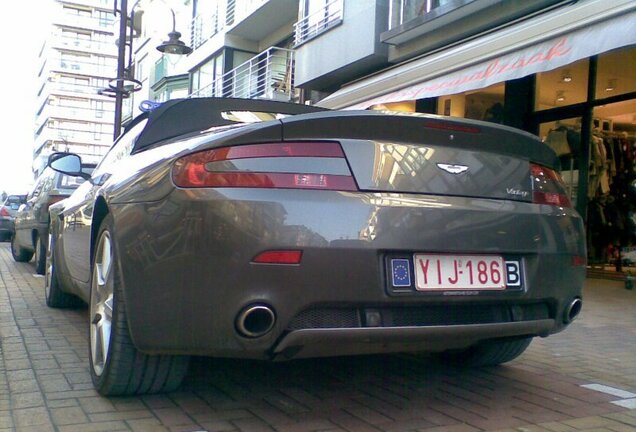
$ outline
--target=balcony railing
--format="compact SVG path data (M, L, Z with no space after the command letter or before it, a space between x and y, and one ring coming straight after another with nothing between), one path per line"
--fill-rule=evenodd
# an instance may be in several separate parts
M69 107L53 105L46 105L42 111L38 114L36 122L36 129L42 126L44 122L51 118L106 123L112 124L114 121L114 104L110 104L101 109L95 108Z
M297 96L293 83L294 65L294 50L272 47L226 73L221 76L209 85L192 93L189 97L230 97L254 99L266 99L288 101L294 101Z
M100 131L81 131L69 129L60 129L44 128L35 138L35 145L34 147L36 152L43 146L49 142L55 141L61 144L62 143L73 145L77 144L81 145L98 146L102 145L109 146L112 144L112 129L106 126Z
M97 100L111 100L104 96L99 95L99 90L103 89L107 84L101 86L91 85L72 84L68 83L52 82L47 81L40 93L36 102L36 107L42 107L50 96L53 94L76 96L80 95L86 97Z
M239 22L251 14L260 6L268 0L227 0L227 2L216 0L211 10L197 15L192 21L191 26L191 47L195 50L208 40L225 29Z
M301 20L294 24L294 44L299 45L342 22L343 14L343 0L331 0L326 3L324 7L306 16Z
M114 15L110 14L107 14L95 17L86 15L78 15L66 13L62 9L56 12L51 21L54 25L59 25L71 27L104 31L112 33L114 26Z
M48 45L66 48L73 50L78 50L99 53L103 55L108 55L117 56L117 50L116 46L113 42L77 38L59 35L55 35L52 41L48 42Z
M73 73L106 78L114 76L116 73L116 65L114 59L109 66L109 64L102 64L86 61L73 59L49 58L43 72L43 73L47 73L50 71L56 71L69 72Z

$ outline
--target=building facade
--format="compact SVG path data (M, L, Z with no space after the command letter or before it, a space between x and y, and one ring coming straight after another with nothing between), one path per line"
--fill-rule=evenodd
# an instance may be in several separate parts
M341 18L335 23L323 26L320 33L296 48L298 86L319 106L342 109L375 109L440 114L503 123L538 135L559 154L571 200L587 222L590 263L621 263L619 251L628 252L636 245L636 174L634 160L636 146L636 2L629 0L604 1L600 0L561 1L539 0L381 0L365 3L365 13L352 13L361 3L354 0L343 0ZM360 45L330 57L318 64L318 58L339 48L335 41L356 40L362 32L372 36L374 44L367 42L366 51L360 52Z
M113 37L113 25L112 0L55 0L51 17L51 32L40 52L40 69L38 73L39 80L36 109L33 172L37 177L44 169L48 155L54 151L71 151L79 154L88 162L98 162L112 144L114 103L112 99L99 93L116 74L116 48Z

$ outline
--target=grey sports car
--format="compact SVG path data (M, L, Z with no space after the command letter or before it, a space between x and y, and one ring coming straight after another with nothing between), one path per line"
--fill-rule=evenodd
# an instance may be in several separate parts
M558 159L537 137L504 126L439 116L358 111L341 112L268 101L207 98L170 101L134 120L90 176L81 173L79 155L55 152L48 165L62 173L88 178L68 199L52 207L45 298L50 307L70 306L77 296L90 305L90 366L95 386L105 396L165 391L177 388L185 375L190 355L280 360L309 357L390 352L437 352L448 360L465 365L494 365L514 359L524 351L534 336L544 337L564 329L580 312L586 253L582 220L569 202L557 171Z

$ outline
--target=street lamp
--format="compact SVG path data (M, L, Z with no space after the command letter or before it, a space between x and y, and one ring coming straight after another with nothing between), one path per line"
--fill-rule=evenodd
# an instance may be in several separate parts
M114 15L120 14L117 65L117 77L109 82L109 87L100 93L115 97L114 139L117 139L121 132L122 115L123 105L123 99L128 98L130 94L141 89L142 84L132 76L132 56L134 12L140 0L136 1L131 9L130 18L128 15L128 0L114 0L114 7L113 11ZM193 50L180 40L181 34L176 31L176 19L174 10L170 8L173 20L173 26L172 30L168 35L168 40L157 46L157 50L163 53L169 54L184 55L191 53ZM126 65L126 47L128 47L128 60ZM130 22L130 32L128 36L128 22Z

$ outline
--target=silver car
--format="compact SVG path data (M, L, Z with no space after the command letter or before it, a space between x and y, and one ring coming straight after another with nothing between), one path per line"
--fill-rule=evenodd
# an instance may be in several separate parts
M15 215L20 206L26 201L26 195L8 195L4 200L0 202L0 241L10 240L13 236L14 232L14 223Z
M88 179L67 199L52 209L46 284L47 303L53 307L67 306L76 295L89 304L91 375L98 391L107 395L136 394L175 389L182 380L191 355L277 360L386 352L428 351L464 365L495 365L515 359L536 338L562 331L579 313L586 261L583 222L565 194L554 152L533 135L499 125L438 116L357 111L341 112L267 101L204 98L171 101L133 121L90 176L80 172L80 157L67 153L52 154L48 164L55 170Z

